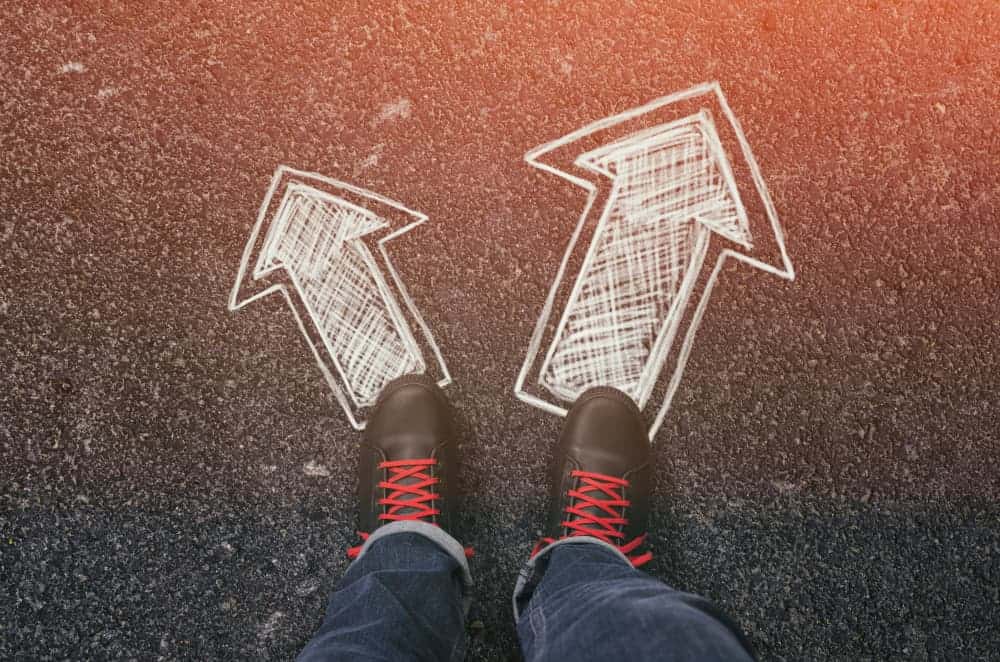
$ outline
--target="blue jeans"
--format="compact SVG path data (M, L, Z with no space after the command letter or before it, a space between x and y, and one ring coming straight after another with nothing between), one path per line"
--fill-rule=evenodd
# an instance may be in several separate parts
M518 634L526 661L545 660L752 660L748 642L735 624L704 598L676 591L633 567L617 549L594 538L577 537L556 542L539 552L522 570L515 589L514 606ZM299 656L300 661L331 660L462 660L465 650L465 617L472 582L461 546L443 531L423 522L397 522L379 528L368 541L332 595L321 627Z

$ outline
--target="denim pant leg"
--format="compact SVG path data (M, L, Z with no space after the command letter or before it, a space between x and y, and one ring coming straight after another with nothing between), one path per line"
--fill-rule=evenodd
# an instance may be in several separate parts
M736 661L753 659L749 643L736 625L709 601L698 596L677 591L634 568L617 549L594 538L576 537L558 541L543 550L530 561L520 575L514 598L518 634L526 662L541 660L607 660Z
M464 620L467 612L471 579L462 546L441 529L425 522L393 522L380 528L371 535L331 596L322 626L298 656L299 661L354 660L406 661L411 660L462 660L465 648Z

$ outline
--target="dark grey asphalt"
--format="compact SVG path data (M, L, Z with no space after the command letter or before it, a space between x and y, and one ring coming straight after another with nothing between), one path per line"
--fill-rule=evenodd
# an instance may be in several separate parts
M917 3L874 1L814 8L813 3L525 4L443 3L436 9L330 3L72 3L0 3L0 511L0 659L289 659L321 619L324 597L348 564L343 549L353 541L354 434L326 389L283 303L275 298L231 316L224 307L244 242L274 167L282 163L353 181L429 214L431 222L394 243L393 258L444 350L458 384L449 391L462 418L468 503L462 535L478 549L472 565L479 584L469 659L506 659L516 648L507 595L542 520L546 458L560 421L515 401L510 390L552 275L584 201L580 192L522 164L525 150L598 118L703 80L719 80L749 137L783 220L798 279L791 284L748 269L728 269L718 284L673 409L656 441L660 478L653 529L656 576L717 600L745 626L764 659L1000 659L1000 431L999 396L1000 124L1000 8L991 1Z

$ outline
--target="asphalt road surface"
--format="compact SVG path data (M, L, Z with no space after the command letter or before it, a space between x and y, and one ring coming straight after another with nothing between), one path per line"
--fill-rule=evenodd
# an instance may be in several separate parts
M1 3L0 18L0 658L7 660L106 659L288 659L308 641L354 542L354 492L357 437L329 392L284 302L276 296L231 315L225 305L244 244L275 166L285 164L337 177L403 201L431 220L392 244L392 257L439 342L457 381L448 391L461 417L465 514L460 536L476 547L477 600L470 617L470 660L503 660L518 655L508 597L518 568L538 534L545 505L545 467L561 421L514 400L511 389L549 284L584 203L583 192L522 162L525 151L594 120L699 82L719 80L755 151L783 222L797 279L790 283L753 269L730 267L721 275L670 414L655 441L659 479L652 528L655 576L714 599L743 624L764 660L1000 659L1000 425L997 366L1000 349L1000 133L1000 7L995 2L707 3L442 3L438 6L303 1L261 3Z

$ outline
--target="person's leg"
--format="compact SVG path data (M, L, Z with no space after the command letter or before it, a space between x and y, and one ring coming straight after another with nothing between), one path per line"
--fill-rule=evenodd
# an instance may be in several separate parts
M737 626L713 604L702 597L674 590L636 568L614 547L593 538L575 537L556 542L537 554L522 572L515 597L518 636L527 662L538 660L658 660L702 662L753 660L749 644Z
M421 522L400 522L383 527L370 537L331 596L325 618L319 630L297 658L301 661L338 660L461 660L464 654L465 640L464 621L468 604L468 591L471 584L461 545L441 530Z
M364 544L348 551L356 559L331 597L322 627L301 653L299 660L460 660L465 646L464 622L471 583L465 549L449 534L455 518L456 453L447 400L431 378L412 374L386 384L368 420L360 451L358 490L360 527Z
M638 408L628 395L611 388L597 387L582 394L567 414L565 426L554 455L551 502L545 536L540 540L519 579L513 602L523 651L527 660L573 659L752 660L748 642L736 626L706 600L693 595L677 592L636 569L651 560L652 554L643 550L652 478L652 455L647 430Z

